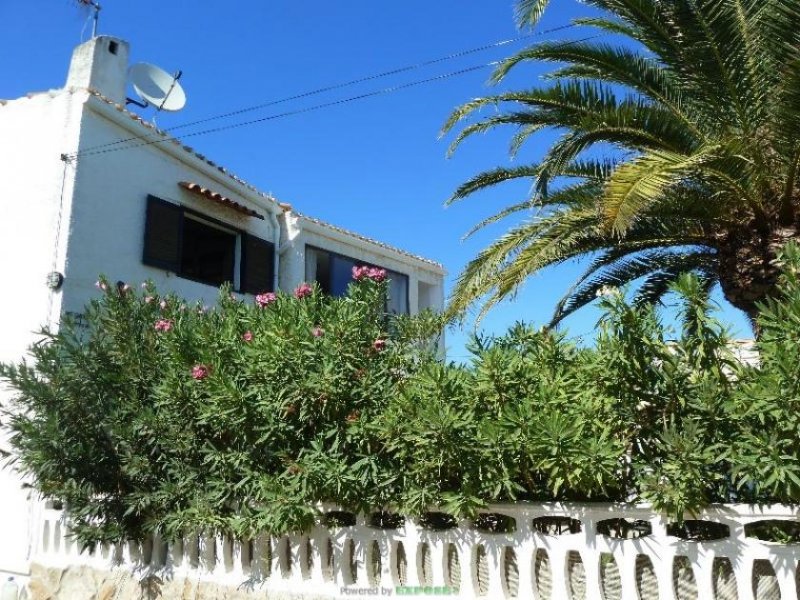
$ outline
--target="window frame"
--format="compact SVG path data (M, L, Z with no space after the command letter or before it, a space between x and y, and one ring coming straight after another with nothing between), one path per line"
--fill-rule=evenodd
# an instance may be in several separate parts
M411 279L410 275L405 273L366 261L362 261L350 256L321 247L306 243L304 255L310 250L328 254L329 260L334 257L351 261L357 266L361 265L373 268L378 268L393 272L406 278L405 304L407 309L406 315L411 315L410 297ZM308 263L304 259L304 272L306 281L311 282L308 270ZM328 281L328 287L332 289L332 281ZM331 269L330 276L332 280L333 272ZM317 281L315 276L313 281Z
M274 241L262 238L245 230L186 206L182 204L170 201L152 194L148 194L146 199L145 220L142 263L150 267L156 268L173 273L179 278L212 287L219 288L217 284L185 274L182 270L183 257L185 221L187 217L206 226L223 231L228 234L235 235L235 241L232 279L231 283L234 292L253 295L254 293L243 291L244 275L243 245L245 236L250 236L263 241L271 247L273 265L268 266L271 277L269 283L269 289L264 291L274 292L275 285L274 258L277 249ZM150 224L148 213L150 205L153 201L168 205L180 215L176 237L178 252L176 268L171 264L159 259L147 256L147 248L148 228Z

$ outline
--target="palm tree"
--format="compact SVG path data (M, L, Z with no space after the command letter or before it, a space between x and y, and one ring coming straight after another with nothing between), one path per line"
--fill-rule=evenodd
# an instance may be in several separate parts
M462 315L473 305L482 303L482 313L515 291L532 273L574 258L588 258L588 267L556 306L553 323L592 301L605 286L634 285L639 301L658 302L683 273L694 272L708 289L719 283L725 298L754 320L760 301L774 292L778 271L774 262L778 248L800 232L798 170L800 159L800 0L584 0L602 11L601 17L576 20L577 26L594 28L597 37L582 41L545 42L526 49L501 63L492 77L498 83L516 66L533 61L555 63L544 84L525 90L476 99L456 109L442 129L446 133L484 106L499 108L490 116L465 124L451 146L451 152L469 136L509 124L517 128L511 143L512 154L543 130L557 130L561 134L536 164L497 168L480 174L458 187L448 203L466 198L477 191L511 180L529 178L534 181L531 197L484 220L473 231L512 215L525 217L471 261L460 276L449 307L451 315ZM535 25L549 0L520 0L518 7L522 25Z

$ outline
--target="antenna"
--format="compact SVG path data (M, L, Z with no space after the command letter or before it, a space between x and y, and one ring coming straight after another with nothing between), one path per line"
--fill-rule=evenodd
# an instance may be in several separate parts
M177 112L184 108L186 101L186 94L178 81L182 75L182 71L178 71L173 75L154 65L146 63L136 63L129 68L128 78L140 100L127 99L127 103L146 108L152 105L158 113L162 111Z
M93 15L92 17L93 21L92 34L92 38L97 37L98 24L99 20L99 14L102 7L96 0L76 0L78 5L89 8L93 10Z

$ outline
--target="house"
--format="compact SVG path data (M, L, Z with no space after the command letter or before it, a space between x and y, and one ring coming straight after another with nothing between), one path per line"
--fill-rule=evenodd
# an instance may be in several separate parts
M130 283L152 280L160 288L190 299L214 303L220 283L231 282L235 291L243 296L279 289L290 290L303 281L317 281L329 294L343 293L353 265L368 264L386 268L391 280L389 310L412 315L423 309L442 309L444 271L439 264L296 212L291 206L261 192L125 108L129 46L123 39L100 35L74 49L65 87L0 103L0 252L0 279L4 291L0 316L0 361L19 361L42 325L57 326L63 314L78 314L97 292L93 286L99 274ZM10 471L0 470L0 572L26 574L35 503Z

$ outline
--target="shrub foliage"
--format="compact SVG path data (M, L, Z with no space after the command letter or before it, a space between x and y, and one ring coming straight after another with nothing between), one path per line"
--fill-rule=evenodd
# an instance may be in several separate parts
M169 538L190 530L220 530L240 536L303 530L319 518L319 503L331 503L348 510L422 514L434 508L459 516L470 516L487 503L519 500L648 501L680 518L711 502L798 502L800 490L800 248L790 244L785 252L780 296L763 306L758 345L760 364L744 364L734 356L724 327L715 318L705 287L688 275L673 287L682 309L676 325L668 325L653 306L628 303L622 291L610 290L600 300L604 312L594 345L583 347L557 332L516 325L504 337L473 339L469 364L444 364L436 358L430 338L438 323L433 314L411 319L385 316L386 283L379 278L359 277L344 298L330 298L305 285L293 294L261 295L253 305L236 299L224 288L214 309L185 305L177 296L161 295L149 284L140 291L109 287L87 308L84 328L68 322L30 348L30 362L0 366L0 375L16 392L3 421L13 431L14 463L45 497L63 500L83 543L142 537L156 530Z

